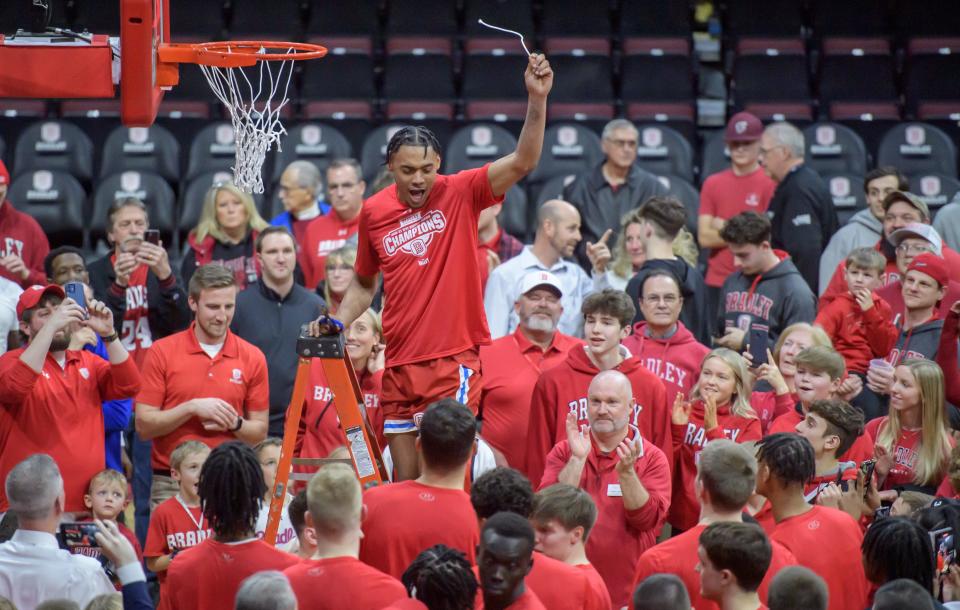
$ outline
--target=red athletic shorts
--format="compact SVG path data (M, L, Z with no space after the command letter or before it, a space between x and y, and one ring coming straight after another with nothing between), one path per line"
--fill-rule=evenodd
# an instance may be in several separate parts
M384 434L402 434L416 431L419 420L428 405L442 398L453 398L465 405L476 415L479 406L482 382L478 349L471 349L451 356L386 368L382 382L381 407L384 419Z

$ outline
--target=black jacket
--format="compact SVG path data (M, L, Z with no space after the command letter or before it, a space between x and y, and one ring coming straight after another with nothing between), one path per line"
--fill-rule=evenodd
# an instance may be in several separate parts
M778 185L770 202L767 213L772 222L772 247L787 251L801 275L813 292L817 294L820 257L838 227L838 220L831 195L819 174L803 165L798 165Z
M291 397L298 364L296 345L302 325L317 318L323 306L323 300L297 283L286 297L282 299L260 279L238 294L235 313L231 326L232 331L261 350L267 361L270 393L269 435L282 437L286 410Z
M653 174L634 165L631 169L626 182L614 191L603 175L601 162L589 172L581 175L564 189L563 198L577 208L581 216L581 229L582 239L577 248L577 259L588 272L592 268L585 251L586 242L596 243L607 229L612 229L614 233L607 243L612 252L621 226L621 220L627 213L637 208L653 195L667 195L667 189Z
M739 270L728 276L721 290L718 330L721 334L726 328L738 328L748 333L752 325L768 328L769 345L773 346L784 329L793 323L802 322L812 323L816 315L816 297L799 273L791 259L787 256L768 272L752 276L746 276Z
M655 269L664 269L671 272L678 278L684 302L679 319L694 335L698 341L706 345L710 345L709 318L710 314L707 310L706 289L703 277L699 270L691 266L683 258L671 259L653 259L645 261L638 272L629 281L625 290L633 301L637 311L634 323L638 323L644 320L639 301L642 284L647 275Z
M147 281L148 318L153 341L187 328L192 320L192 314L189 308L186 294L175 271L162 283L152 272L148 271ZM116 275L111 260L112 252L88 265L90 283L96 298L105 302L113 313L115 328L118 334L123 334L122 324L127 304L126 289L115 283Z

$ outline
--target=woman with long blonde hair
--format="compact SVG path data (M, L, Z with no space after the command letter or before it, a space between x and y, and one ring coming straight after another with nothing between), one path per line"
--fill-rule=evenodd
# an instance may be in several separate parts
M355 275L354 266L357 255L356 247L352 245L346 245L330 252L325 260L325 278L318 286L317 292L323 297L331 314L336 314L342 300Z
M880 490L889 490L904 485L920 486L925 493L933 494L946 475L953 443L948 428L945 406L943 373L939 366L931 360L908 359L896 367L890 394L889 415L869 422L865 431L875 443L876 472Z
M699 453L708 441L724 438L740 443L758 440L762 437L760 422L750 404L750 387L745 362L739 354L727 348L716 348L709 352L702 361L699 379L691 391L690 400L685 402L681 393L676 396L671 416L674 451L673 492L668 520L677 530L686 530L696 525L699 518L700 507L694 488Z
M181 268L184 285L188 285L196 268L209 263L221 264L234 271L239 291L258 280L260 270L255 257L254 246L257 234L269 225L260 215L251 196L228 181L212 185L206 194L197 227L188 236L188 249L184 257Z

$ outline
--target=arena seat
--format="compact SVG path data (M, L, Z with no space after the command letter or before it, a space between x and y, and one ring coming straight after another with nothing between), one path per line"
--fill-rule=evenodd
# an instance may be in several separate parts
M453 101L456 96L453 78L454 70L450 39L435 37L410 37L408 38L393 38L387 41L384 68L383 96L389 100L431 99L438 101Z
M214 171L230 171L235 161L236 147L235 135L232 125L227 122L218 122L209 125L198 132L194 138L189 152L187 172L183 179L190 180L202 173Z
M835 208L840 226L844 226L856 212L866 208L866 201L863 186L863 175L849 172L828 172L820 175L829 190Z
M912 191L927 204L932 214L945 205L953 201L960 189L960 183L955 176L951 176L939 174L921 174L908 176Z
M271 183L276 183L287 166L295 160L305 160L314 163L323 174L332 160L339 158L351 157L353 153L352 146L343 134L334 127L314 122L297 125L288 130L288 134L281 139L279 151L275 153Z
M178 184L180 176L180 146L176 139L166 128L156 124L148 128L137 128L117 127L108 137L104 145L100 170L101 178L123 171L132 171L152 172L159 175L172 185Z
M687 219L686 228L695 236L697 233L697 228L699 208L699 191L688 181L682 177L668 174L661 174L656 177L668 189L668 195L676 198L683 204L687 214Z
M24 130L17 141L12 175L17 176L24 173L39 170L57 170L69 173L82 183L89 184L93 175L93 160L94 152L91 139L72 122L49 120L34 123Z
M504 128L498 125L487 123L480 123L465 126L455 132L446 146L444 164L447 172L452 173L466 169L479 167L514 151L517 144L516 138Z
M18 210L28 214L37 221L53 244L85 247L88 242L86 204L87 196L79 181L67 171L39 169L19 174L11 183L8 190L8 199Z
M544 138L544 145L539 164L526 179L528 185L543 183L557 175L577 174L588 170L604 159L600 138L595 132L581 125L573 123L556 123L547 128Z
M805 164L822 175L833 173L849 173L862 175L866 173L868 162L865 145L860 137L851 129L843 125L826 122L819 122L810 125L803 129L806 149Z
M883 138L878 149L877 162L878 166L893 165L906 175L913 175L929 173L940 174L952 177L957 177L957 162L956 145L944 132L928 124L904 122L891 128Z
M650 125L638 125L639 139L636 164L650 172L659 175L673 175L678 176L689 182L694 181L693 150L687 139L671 128L657 124Z
M89 227L91 241L105 237L108 211L111 205L118 199L137 198L147 206L151 228L160 230L164 245L176 247L177 240L174 235L176 228L176 198L173 190L163 176L150 172L131 170L125 170L105 177L97 185L92 198L92 206Z

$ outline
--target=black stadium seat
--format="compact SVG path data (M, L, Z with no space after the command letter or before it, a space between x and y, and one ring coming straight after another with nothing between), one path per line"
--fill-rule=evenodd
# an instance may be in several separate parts
M301 62L302 76L300 95L301 99L310 101L336 99L371 99L377 96L374 78L374 60L372 54L372 43L370 37L357 37L319 38L315 39L316 43L326 46L329 54L318 60Z
M580 123L600 133L605 125L616 116L613 103L548 103L548 122L569 121Z
M902 123L893 127L884 137L879 146L877 157L877 166L893 165L906 175L927 174L929 173L957 177L956 145L944 132L930 125L922 123Z
M268 11L262 0L229 0L229 36L234 39L247 39L260 37L277 40L300 40L304 31L304 22L305 12L302 0L270 0Z
M434 133L441 145L449 140L453 132L454 116L454 104L450 103L422 100L414 100L412 101L391 102L386 105L386 121L396 123L403 123L424 126Z
M530 197L535 201L535 205L531 206L534 216L541 205L545 202L552 199L562 199L564 190L571 182L577 178L576 174L562 175L556 176L547 181L540 186L535 186L530 189ZM535 226L530 230L536 230Z
M457 3L446 0L390 0L387 4L387 12L386 31L387 35L412 35L449 36L457 33Z
M93 146L89 137L74 124L63 121L43 121L32 124L24 130L17 141L15 153L15 160L12 174L16 176L31 171L44 169L64 171L72 175L82 183L89 184L93 174Z
M465 126L454 133L446 147L444 163L447 173L452 173L466 169L479 167L514 151L517 144L516 138L504 128L494 124L482 123Z
M169 0L169 14L171 35L175 40L184 37L193 37L203 39L218 39L224 37L226 11L225 4L222 0L205 0L201 2L194 0Z
M393 123L388 123L373 130L368 134L362 146L360 160L365 179L369 185L384 165L387 146L390 139L405 124Z
M611 4L602 0L594 2L585 2L581 0L550 0L543 3L541 31L544 36L601 36L608 37L611 33Z
M531 0L466 0L464 24L464 32L468 37L488 36L501 37L503 33L483 26L478 23L478 19L482 19L487 23L517 31L523 34L526 41L532 42L534 33L533 8ZM519 41L515 39L515 44L519 46Z
M901 37L906 38L916 36L955 36L960 30L960 13L954 3L940 0L899 0L895 5L893 21Z
M389 100L432 99L436 101L453 101L456 96L453 80L453 65L450 40L445 38L409 37L411 38L394 38L387 41L383 95Z
M87 214L85 209L86 195L83 188L77 179L66 171L42 169L23 173L14 178L9 188L8 199L17 209L30 215L40 224L52 244L86 247L87 237L85 230Z
M591 169L604 158L599 137L595 132L581 125L573 123L558 123L550 126L545 133L543 151L538 165L527 178L528 185L544 182L558 175L577 174Z
M867 169L867 153L863 141L852 129L836 123L820 122L807 126L803 131L806 149L805 164L822 175L833 173L848 173L864 175Z
M855 213L866 207L866 201L863 186L863 175L851 173L828 173L820 174L831 195L840 225L844 225Z
M657 176L658 180L666 187L669 195L674 197L683 203L687 213L687 221L686 228L695 236L697 232L697 228L699 209L699 191L688 181L681 177L667 174Z
M664 101L668 102L687 101L696 98L694 64L690 56L690 42L683 38L660 39L648 38L631 38L623 40L623 58L621 66L621 97L627 104L634 101L643 102Z
M531 235L530 214L528 208L528 201L526 193L520 185L515 185L506 192L502 210L497 218L504 231L526 243Z
M187 171L184 179L189 180L202 173L214 171L230 171L235 162L236 152L235 134L232 125L226 122L219 122L207 126L198 132L192 142L189 154Z
M750 102L797 102L808 103L812 97L809 83L807 59L803 42L798 39L746 39L739 41L734 61L731 85L735 108L741 108Z
M309 121L315 120L330 124L340 131L348 139L355 154L361 150L366 137L373 125L373 102L369 100L344 100L308 102L303 109L303 118Z
M932 214L938 209L951 202L960 190L960 182L956 177L936 174L909 175L911 191L927 204Z
M940 102L960 102L960 84L953 75L960 73L960 38L928 38L924 39L914 39L909 42L905 64L904 87L908 110L916 114L921 103Z
M470 101L465 104L465 117L468 122L493 122L503 127L518 137L525 119L527 110L527 101L509 100L483 100L479 101Z
M848 102L834 102L827 107L827 115L830 120L847 126L854 130L863 140L870 156L876 159L876 151L882 138L888 130L900 123L901 118L899 106L893 102L874 102L870 103Z
M127 170L146 171L156 173L172 184L178 183L180 174L180 147L175 137L165 128L156 124L148 128L138 127L129 128L125 127L116 128L108 137L104 145L100 170L101 177Z
M610 41L604 38L554 38L545 40L545 49L556 74L563 74L564 78L556 78L549 98L556 102L612 103L614 97L613 84L613 67L610 55Z
M280 149L274 157L274 168L271 182L276 183L287 166L297 160L305 160L313 162L323 174L327 166L335 159L340 158L351 157L353 153L352 147L343 134L334 127L318 123L311 122L298 125L289 129L288 134L280 140Z
M803 3L796 0L733 0L726 3L725 19L726 23L725 31L729 32L733 37L800 37L803 26Z
M104 237L106 232L107 213L111 205L117 200L131 197L143 201L148 210L151 228L160 230L162 239L168 246L175 244L174 232L176 227L175 214L176 199L173 190L163 177L154 173L129 170L107 176L97 184L92 200L91 220L89 224L90 234L92 241Z
M310 2L309 19L306 31L312 36L374 36L378 34L378 12L379 0L352 0L348 2Z
M476 100L526 100L527 94L522 76L527 62L527 57L516 38L489 37L468 39L464 46L463 73L463 96L468 102Z
M818 38L831 37L874 37L888 35L890 25L885 3L877 0L844 0L840 2L833 0L811 0L811 11L813 35Z
M626 110L626 118L636 124L657 123L673 129L682 135L693 145L697 140L696 112L693 103L689 102L669 103L664 102L660 103L628 103Z
M658 175L671 175L678 176L689 182L693 182L694 178L692 148L688 140L670 127L655 125L638 125L639 139L636 164L644 169Z
M701 153L701 165L700 184L709 176L729 168L730 166L730 155L724 137L724 129L719 129L705 138Z
M666 36L690 36L692 29L692 22L691 3L687 0L658 0L654 2L647 0L623 0L619 19L621 36L649 36L653 37Z
M823 40L819 70L819 83L820 99L823 104L847 101L855 102L894 101L898 99L894 58L890 51L890 42L884 39L836 38Z

